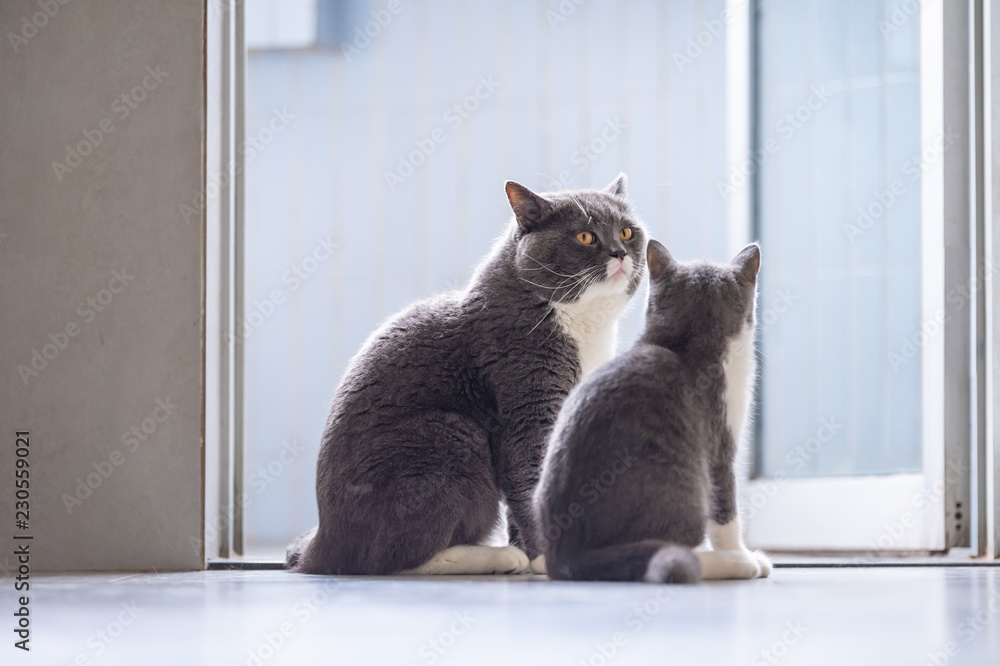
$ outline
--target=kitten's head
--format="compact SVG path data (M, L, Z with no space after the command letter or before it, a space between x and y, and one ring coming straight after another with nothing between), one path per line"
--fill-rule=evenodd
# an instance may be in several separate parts
M627 178L621 174L604 190L582 190L537 194L514 182L507 182L505 189L517 223L514 267L523 283L544 299L560 303L573 303L585 293L621 294L625 300L634 293L641 279L645 262L644 251L646 234L641 222L634 214L627 198Z
M756 243L747 246L728 265L708 262L677 262L663 245L655 240L650 240L646 251L650 282L650 291L646 319L646 336L673 349L686 347L693 342L721 350L728 341L753 328L755 321L756 282L760 262L760 249Z

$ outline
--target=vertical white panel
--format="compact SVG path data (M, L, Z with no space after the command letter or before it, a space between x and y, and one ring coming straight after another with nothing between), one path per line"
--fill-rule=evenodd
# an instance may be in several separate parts
M921 350L922 372L923 469L925 480L925 491L931 499L931 510L928 514L924 534L933 549L940 550L946 548L945 521L945 497L934 488L943 481L946 470L944 457L945 439L944 408L945 394L942 379L945 372L944 343L942 334L929 339ZM942 160L937 160L923 168L921 181L922 281L922 320L932 320L944 308L945 286L942 278L945 274L944 240L943 235L944 205L943 179L944 165ZM921 145L931 145L939 137L944 125L944 108L942 102L944 45L942 0L930 0L921 6Z

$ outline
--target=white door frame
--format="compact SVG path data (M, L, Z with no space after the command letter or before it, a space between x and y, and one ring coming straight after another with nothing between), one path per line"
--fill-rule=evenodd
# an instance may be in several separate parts
M206 404L204 497L205 507L203 542L206 560L241 555L243 551L243 338L238 332L237 319L243 311L243 214L244 154L241 148L244 136L245 59L244 3L225 0L211 0L206 6L206 87L205 130L206 134L204 203L206 226L205 287L204 302L206 314L205 345Z
M977 456L977 480L982 484L976 496L983 515L977 522L977 532L982 540L978 551L989 559L1000 559L1000 430L995 422L1000 410L1000 337L1000 272L991 269L984 280L984 355L982 367L984 376L982 381L984 415L982 436L977 443L982 446L981 455ZM982 105L981 112L982 134L981 174L977 176L977 183L982 189L982 215L977 221L982 227L984 256L979 259L988 266L1000 256L1000 167L1000 147L993 142L1000 136L1000 107L995 98L1000 90L1000 1L984 0L982 4L982 54L981 67Z

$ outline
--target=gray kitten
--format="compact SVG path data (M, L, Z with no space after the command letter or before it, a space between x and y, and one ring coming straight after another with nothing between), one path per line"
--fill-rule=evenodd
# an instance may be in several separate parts
M568 191L539 195L511 181L505 187L515 217L463 291L444 294L412 305L376 330L351 362L337 390L323 436L317 474L319 526L290 544L286 563L296 571L315 574L494 573L524 571L543 547L532 518L531 501L547 439L565 397L582 376L613 356L617 321L643 278L645 231L628 203L624 173L604 190ZM513 546L494 548L481 545L500 523L500 501L506 502Z
M764 555L749 552L742 544L736 501L735 454L743 428L754 370L753 340L757 275L760 259L758 245L749 245L728 265L676 262L661 244L651 239L647 249L650 290L644 334L633 348L600 368L571 392L554 427L535 500L535 511L546 544L545 553L549 576L558 579L693 583L700 578L750 578L770 574L770 564ZM706 522L713 551L694 552L706 537Z

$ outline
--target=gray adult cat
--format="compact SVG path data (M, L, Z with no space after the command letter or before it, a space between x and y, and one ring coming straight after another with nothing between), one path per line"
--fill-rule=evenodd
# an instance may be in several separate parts
M736 501L735 454L743 428L754 370L753 338L759 249L756 243L747 247L728 265L676 262L662 245L653 239L646 248L650 287L644 334L631 349L600 368L569 394L552 433L534 506L546 545L545 553L549 577L560 579L693 583L700 578L749 578L768 575L772 567L766 557L743 547ZM707 522L712 551L692 552L705 539Z
M287 564L296 571L317 574L504 573L524 571L542 550L531 512L531 501L547 439L564 398L582 376L613 356L617 321L643 278L645 231L628 203L624 173L604 190L565 191L540 195L510 181L505 189L515 216L463 292L448 293L412 305L376 330L351 362L337 390L323 437L317 472L319 527L299 537L288 549ZM512 546L493 548L481 545L500 523L500 500L507 503Z

